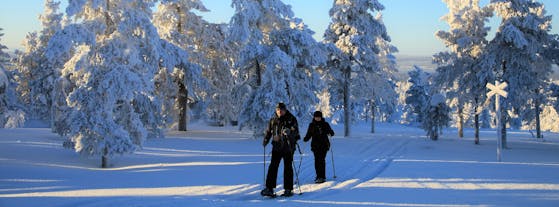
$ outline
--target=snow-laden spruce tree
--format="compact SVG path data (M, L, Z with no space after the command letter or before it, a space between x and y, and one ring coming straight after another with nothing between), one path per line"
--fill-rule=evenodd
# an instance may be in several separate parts
M301 122L310 122L312 118L311 113L316 110L312 106L319 102L317 95L324 87L323 81L321 80L321 76L317 70L319 66L323 66L326 62L327 58L325 47L311 36L315 33L306 26L300 18L291 18L288 27L272 32L270 36L272 44L283 52L287 57L293 61L293 68L290 72L286 74L287 93L291 111Z
M414 115L413 109L410 105L405 102L408 96L407 92L412 85L412 83L408 81L409 77L408 75L401 74L402 77L398 77L398 81L396 83L396 91L398 95L397 101L397 105L395 113L390 117L389 121L394 122L400 124L409 124L414 121L415 116Z
M353 106L358 105L364 106L365 101L355 94L361 93L360 90L371 90L372 87L366 79L367 73L374 73L378 71L380 67L377 56L380 50L378 43L378 37L390 42L384 25L377 15L385 7L376 0L334 0L333 6L330 10L331 21L324 35L324 43L335 45L336 50L331 52L331 57L329 61L330 76L328 82L334 101L330 101L335 107L344 111L343 115L344 123L344 136L350 136L350 124L355 115ZM364 98L369 101L374 100L372 96Z
M550 30L551 16L547 15L543 4L539 2L531 0L492 0L491 4L498 16L502 18L501 23L493 40L487 45L482 62L481 66L488 70L495 71L489 82L499 81L508 83L508 97L502 101L501 106L502 114L502 132L503 147L506 147L506 126L511 120L511 116L508 112L516 114L527 114L519 112L523 110L532 110L534 113L539 112L540 104L538 101L544 95L540 93L541 89L546 88L548 78L551 72L551 61L543 55L546 47L551 44L552 37L548 33ZM535 105L529 106L530 102L535 103ZM518 117L521 119L525 117Z
M2 33L3 28L0 28L0 128L13 128L20 127L24 125L26 119L26 115L21 109L22 107L18 103L17 96L15 93L15 84L13 81L13 73L17 73L17 71L13 71L13 66L11 66L9 71L7 66L10 66L10 55L3 50L8 49L5 45L1 44L1 40L4 33Z
M552 84L551 84L549 88L550 88L551 93L550 97L553 97L555 99L553 103L554 108L559 114L559 85L555 83L554 83Z
M66 96L68 128L67 135L75 144L74 149L81 154L91 156L102 155L102 167L107 167L108 158L114 155L132 152L141 147L146 137L162 137L163 119L161 115L161 101L156 94L154 78L161 67L171 70L173 65L182 63L174 57L179 50L161 39L151 21L153 1L133 0L109 0L103 1L86 0L82 1L70 1L66 13L74 21L51 38L47 55L51 58L70 54L70 58L63 66L59 82L65 87L59 87ZM183 57L188 58L183 50Z
M428 107L431 88L430 80L430 74L424 72L424 70L417 66L414 66L414 69L408 72L409 77L408 82L412 83L406 93L405 103L410 107L412 112L414 116L407 117L413 121L411 122L423 123L425 118L424 109Z
M375 133L375 120L383 121L387 121L392 115L396 111L398 99L398 94L396 91L396 75L398 71L397 68L396 58L393 54L399 51L398 49L382 38L377 38L380 49L378 55L378 59L380 67L380 70L375 73L367 73L367 80L369 80L369 85L373 90L365 90L373 93L368 96L373 98L370 101L371 133Z
M551 40L544 53L545 57L546 58L552 61L554 64L559 65L559 34L552 34L550 40L551 38Z
M12 71L7 71L7 67L9 63L10 55L4 51L7 47L2 44L2 36L4 36L4 33L2 33L3 28L0 28L0 128L14 128L19 127L23 125L25 121L25 114L22 110L17 110L14 103L16 101L15 95L13 91L14 84L9 81L13 78Z
M225 123L233 119L233 115L234 107L231 102L230 95L230 89L233 85L233 77L231 73L231 59L227 56L232 54L231 49L224 43L226 26L222 24L211 24L195 13L209 11L200 0L163 0L154 15L154 22L162 38L182 48L188 52L189 56L189 62L199 65L201 67L203 76L193 76L188 85L178 84L179 91L183 91L184 94L178 94L177 108L168 111L169 115L174 116L178 123L178 131L186 131L187 116L187 100L192 103L203 103L208 105L205 113L207 117L217 118L219 122ZM210 82L211 88L206 83L204 77Z
M234 0L232 5L236 9L230 23L230 31L228 41L234 44L240 51L239 56L235 58L236 73L243 80L238 83L235 90L245 92L243 97L237 97L237 101L243 101L239 118L240 127L254 130L255 135L263 133L265 125L274 112L274 105L280 102L285 102L288 108L301 122L309 119L312 108L318 101L316 94L320 90L321 82L315 67L325 62L326 56L321 45L312 38L313 32L304 25L300 19L294 17L291 7L278 0ZM234 94L240 94L234 90Z
M53 94L55 81L61 73L57 69L53 67L51 60L46 57L46 50L48 46L48 42L55 33L61 30L61 23L63 20L63 14L58 12L60 2L49 0L45 0L45 5L43 14L39 16L43 29L39 32L33 32L28 34L24 41L25 51L16 51L15 67L19 74L15 77L18 84L17 90L20 95L21 102L27 107L30 118L36 119L47 120L53 124L52 110Z
M9 49L5 46L6 45L1 44L3 42L0 41L0 65L0 69L2 69L0 76L0 91L4 93L6 92L9 85L10 85L9 82L8 76L6 75L5 68L9 61L9 59L10 57L8 53L3 50ZM4 36L4 33L2 33L3 28L0 28L0 39L1 40L2 36Z
M490 28L485 26L487 21L493 15L491 7L479 7L479 0L444 0L450 12L441 18L448 23L449 27L448 31L438 31L436 35L446 46L449 50L434 55L434 60L438 65L435 83L438 87L445 91L451 103L451 107L456 108L458 117L457 124L459 137L463 137L463 129L466 115L464 107L470 104L474 106L475 143L479 144L479 113L476 112L481 108L486 98L485 93L488 76L492 71L487 68L482 68L476 65L483 50L487 43L486 37Z
M442 133L442 128L448 126L450 121L450 117L449 115L450 111L450 107L446 105L446 98L441 94L436 94L430 97L429 96L428 104L422 109L424 114L423 119L421 123L422 128L426 131L428 137L432 140L438 140L439 135Z

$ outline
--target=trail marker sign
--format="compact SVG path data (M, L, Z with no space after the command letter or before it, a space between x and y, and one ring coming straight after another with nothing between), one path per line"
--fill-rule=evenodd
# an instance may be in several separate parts
M498 135L497 142L498 143L497 150L497 159L500 163L501 159L502 140L501 131L501 112L499 103L500 101L500 96L504 97L505 99L508 95L508 92L504 89L509 85L505 82L501 83L498 82L500 81L495 81L495 84L487 83L486 87L490 90L487 94L488 98L495 96L495 109L497 113L496 121L497 129L497 137Z

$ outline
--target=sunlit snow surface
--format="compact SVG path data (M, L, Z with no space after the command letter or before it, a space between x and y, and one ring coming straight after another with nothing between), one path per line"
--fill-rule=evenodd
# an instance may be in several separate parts
M86 158L62 147L63 140L45 128L0 129L0 207L51 206L71 206L75 207L102 206L320 206L559 206L559 134L544 133L545 140L535 140L528 131L509 131L508 149L503 151L503 162L496 162L496 133L489 129L481 129L481 145L473 145L473 131L466 129L465 138L459 139L454 129L446 130L439 141L432 141L426 138L422 130L407 126L383 124L378 125L375 134L369 134L369 123L352 127L352 135L347 138L336 136L331 140L337 179L333 179L332 159L331 154L327 155L327 182L313 185L314 175L313 158L309 143L300 142L304 155L295 154L295 169L300 167L299 176L301 186L295 185L295 192L299 194L299 187L303 194L288 198L265 199L258 195L263 186L263 150L260 139L252 139L249 132L240 132L233 127L210 127L199 124L191 125L188 132L168 132L166 139L148 139L143 149L133 154L113 158L109 169L99 168L101 158ZM277 193L282 194L282 170L280 166ZM334 126L337 135L343 134L343 126ZM268 145L266 149L266 162L270 161Z

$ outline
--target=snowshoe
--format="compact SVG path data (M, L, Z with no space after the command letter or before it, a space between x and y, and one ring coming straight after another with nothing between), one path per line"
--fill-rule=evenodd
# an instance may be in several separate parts
M264 189L260 192L261 196L274 198L275 196L276 198L276 194L273 191L273 190L269 188L266 188Z
M285 197L289 197L293 196L293 194L292 190L285 190L283 194L280 196Z

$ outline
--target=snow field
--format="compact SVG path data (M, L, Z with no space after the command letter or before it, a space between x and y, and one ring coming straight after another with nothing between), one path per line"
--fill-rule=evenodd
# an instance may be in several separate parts
M376 134L369 134L366 125L355 126L352 137L346 138L335 136L332 140L337 179L333 179L331 154L327 155L327 183L314 184L314 166L310 143L299 142L304 153L299 176L303 194L288 198L265 199L258 195L263 186L263 150L260 139L250 139L250 133L240 132L230 127L218 128L194 125L188 133L168 132L165 139L149 139L142 150L130 155L115 158L111 160L111 168L105 169L99 168L100 159L81 157L61 146L62 139L47 129L1 129L0 134L0 207L23 206L80 206L261 206L559 206L559 135L550 133L545 134L545 141L532 139L529 132L511 131L509 139L509 149L503 151L503 162L496 162L496 149L495 132L490 130L482 131L481 145L473 145L472 131L467 130L465 139L457 139L454 130L446 130L440 140L435 142L428 140L421 129L397 125L379 124ZM283 190L283 168L280 164L277 193L281 194ZM295 170L299 167L301 155L295 152ZM342 131L341 126L334 126L335 131ZM300 193L297 184L294 193ZM267 156L271 147L267 146ZM268 165L271 157L266 157Z

